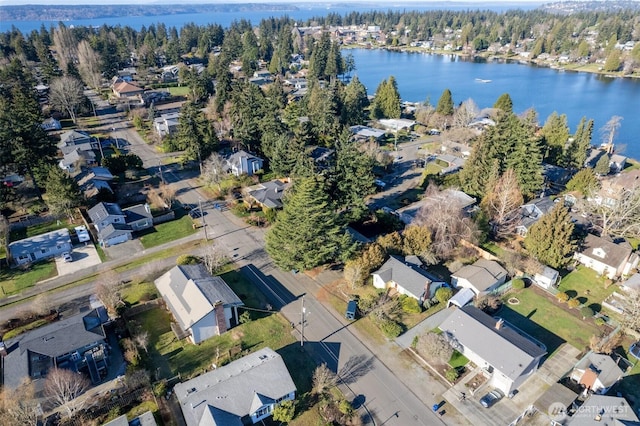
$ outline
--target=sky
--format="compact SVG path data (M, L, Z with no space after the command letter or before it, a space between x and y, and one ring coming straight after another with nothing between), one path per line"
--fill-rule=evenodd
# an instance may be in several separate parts
M527 3L536 3L540 4L558 0L547 1L543 0L468 0L461 1L415 0L399 0L395 1L383 0L364 0L360 1L338 0L332 2L326 1L302 0L226 0L186 0L182 1L178 0L171 1L167 0L0 0L0 6L36 4L43 5L93 5L116 4L136 4L134 5L157 3L164 4L181 3L185 4L194 3L215 3L219 4L240 3L274 3L281 4L290 3L297 4L301 3L334 4L338 5L351 3L358 4L382 4L386 6L401 6L405 4L421 4L437 3L441 4L446 3L458 4L473 3L485 3L497 4L504 3L508 4Z

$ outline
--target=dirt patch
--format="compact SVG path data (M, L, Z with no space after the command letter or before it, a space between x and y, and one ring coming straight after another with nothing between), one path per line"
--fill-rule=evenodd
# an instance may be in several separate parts
M240 340L244 337L244 333L242 331L235 329L236 330L232 330L231 335L232 339L236 341Z
M322 267L317 267L311 270L305 271L305 275L309 276L311 279L315 279L322 271Z

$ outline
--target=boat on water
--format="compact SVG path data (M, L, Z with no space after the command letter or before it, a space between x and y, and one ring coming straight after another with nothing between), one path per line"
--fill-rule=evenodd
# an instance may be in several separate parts
M476 78L475 81L482 83L489 83L493 80L488 79L484 79Z

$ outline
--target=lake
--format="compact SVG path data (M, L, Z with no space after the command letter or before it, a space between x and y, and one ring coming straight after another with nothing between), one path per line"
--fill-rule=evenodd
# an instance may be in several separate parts
M614 115L623 116L622 124L616 142L620 145L626 145L625 155L640 159L640 79L611 78L594 74L563 71L523 64L481 60L448 55L424 54L371 49L352 49L342 53L354 55L356 67L355 73L367 89L369 94L374 94L381 81L393 75L396 79L401 97L404 101L423 102L428 99L434 106L445 88L450 88L456 105L471 97L480 108L491 107L502 93L509 93L513 101L515 112L519 113L533 106L538 113L542 125L553 111L566 114L573 133L581 117L593 118L595 123L593 143L598 144L601 139L600 129ZM478 80L491 80L484 83Z

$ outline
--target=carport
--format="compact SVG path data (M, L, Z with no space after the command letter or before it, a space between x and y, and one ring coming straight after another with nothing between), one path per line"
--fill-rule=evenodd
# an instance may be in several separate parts
M464 288L450 298L446 307L450 307L452 305L459 306L457 307L461 308L470 302L475 297L475 293L471 289L467 288Z

